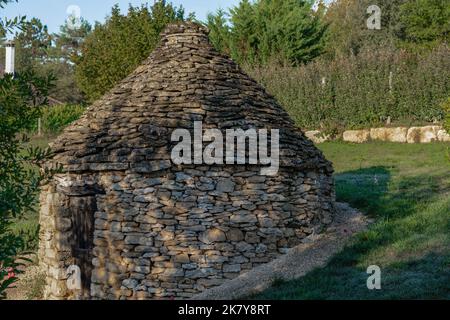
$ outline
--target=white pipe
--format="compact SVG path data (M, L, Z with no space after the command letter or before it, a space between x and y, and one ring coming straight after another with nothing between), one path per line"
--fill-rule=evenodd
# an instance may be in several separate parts
M7 41L5 45L6 49L6 54L5 69L5 73L8 74L14 74L15 70L15 47L14 42L10 41L8 43Z

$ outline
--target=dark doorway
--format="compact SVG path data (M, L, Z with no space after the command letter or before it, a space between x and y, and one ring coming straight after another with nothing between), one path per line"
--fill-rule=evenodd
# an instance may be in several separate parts
M93 242L94 238L94 215L97 210L96 196L84 196L82 197L71 197L69 205L73 224L72 228L73 236L72 247L74 262L81 270L81 279L82 287L80 299L90 299L90 292L91 276L93 268L92 262L93 256L93 250L94 246Z

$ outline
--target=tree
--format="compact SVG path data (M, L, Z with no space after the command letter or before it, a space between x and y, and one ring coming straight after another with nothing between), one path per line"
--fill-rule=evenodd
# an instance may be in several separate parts
M76 77L78 85L91 101L97 99L130 73L148 56L158 43L160 34L168 23L177 21L186 20L183 7L178 8L163 0L158 0L150 8L146 6L136 7L130 6L127 15L122 15L118 6L113 7L111 15L104 24L96 24L92 33L87 36L81 50L82 54L76 61Z
M415 0L404 3L400 8L399 15L404 34L404 41L411 46L432 48L443 42L449 42L450 38L450 6L447 0Z
M330 24L329 33L329 41L327 47L327 52L332 55L341 54L358 54L361 50L385 47L398 48L404 48L414 51L435 48L444 42L448 43L450 35L450 7L447 0L379 0L375 1L369 0L337 0L330 4L325 16L326 21ZM381 12L381 30L368 30L366 23L368 16L366 9L373 4L379 5Z
M55 77L54 85L49 91L49 96L67 104L82 104L85 102L85 98L80 89L79 89L75 80L75 72L73 63L67 61L57 56L49 56L47 61L43 64L36 67L35 70L37 75L44 77L47 75L51 74Z
M52 80L50 77L46 78L37 77L32 71L18 73L13 76L8 74L0 78L0 206L0 299L5 298L5 290L16 281L17 268L19 264L17 256L21 249L22 241L10 232L11 219L21 215L26 210L33 210L39 188L39 184L50 172L46 170L41 171L38 167L49 155L49 151L38 148L27 148L25 144L28 140L24 133L34 124L40 113L39 106L46 102L46 96ZM14 28L20 26L22 19L0 21L0 30L3 35ZM0 0L0 10L10 1Z
M232 27L230 31L231 32L230 39L230 50L233 57L238 61L255 61L255 49L258 45L258 37L256 31L256 7L247 0L243 0L235 7L230 10L231 22Z
M229 49L218 48L226 52L230 52L233 58L239 62L260 63L264 64L274 58L298 64L310 61L322 53L324 45L326 26L322 21L322 16L312 9L314 1L310 0L258 0L253 3L247 0L242 0L239 5L231 9L229 21L231 25L228 32L228 36L223 35L227 30L227 23L223 21L224 15L220 12L208 19L208 24L213 30L211 35L214 44L216 38L228 39Z
M18 16L11 19L6 18L0 18L0 39L3 39L6 35L6 33L18 27L19 29L23 23L25 19L25 17ZM10 3L14 2L18 2L18 0L0 0L0 9L4 9L7 4Z
M54 41L52 46L49 51L49 55L46 63L41 66L41 74L46 74L50 72L55 75L56 79L55 87L49 92L51 96L66 103L77 104L83 103L85 99L84 95L78 87L75 80L75 64L81 56L81 48L85 39L90 33L92 29L91 25L86 20L82 19L79 27L75 28L69 25L68 21L60 27L60 32L52 35Z
M272 18L270 28L273 32L270 37L266 37L263 46L268 48L271 57L280 52L284 58L295 63L305 63L312 60L323 52L325 41L326 25L322 23L320 15L315 15L312 9L314 1L280 0L282 4L278 5L276 1L269 1L270 6L268 12ZM280 20L280 25L277 20Z
M52 45L52 36L49 34L47 26L43 24L38 18L33 18L29 21L25 21L22 25L21 31L16 33L15 37L16 53L16 70L19 72L42 65L46 60L49 54L49 51Z
M90 24L86 21L82 19L80 28L70 28L67 22L60 28L60 32L56 34L50 34L47 27L38 18L32 18L28 21L24 18L21 22L15 29L15 37L16 55L15 68L17 72L21 72L32 69L38 76L46 77L50 74L54 75L56 79L55 85L50 90L49 95L62 102L76 104L83 103L84 97L82 93L78 88L75 82L75 77L74 62L80 54L80 50L81 44L86 36L90 32L91 28ZM5 59L3 49L0 53L0 65Z
M325 19L329 26L329 34L327 48L327 52L331 55L342 54L346 55L351 54L355 55L365 48L395 47L398 42L402 37L402 27L399 18L399 14L400 6L407 0L379 0L375 1L369 0L335 0L328 8L325 14ZM367 20L369 17L367 10L370 5L377 5L381 11L381 30L370 30L367 26Z
M47 27L39 19L33 18L28 21L23 21L22 26L15 34L16 56L16 71L21 72L32 69L39 76L45 77L51 73L56 79L55 84L48 94L62 102L75 104L84 102L84 96L78 88L75 82L75 73L74 62L79 57L81 44L86 36L90 32L91 28L89 23L83 19L80 28L70 28L67 22L60 28L60 32L56 34L50 34ZM4 61L3 51L0 55L0 59Z
M363 11L362 11L359 0L337 0L331 3L325 15L325 19L329 25L329 40L327 44L327 52L332 55L339 54L346 54L358 52L361 46L362 38L362 33L364 29L362 18Z
M58 56L66 62L75 63L80 58L81 54L81 48L84 41L86 37L90 34L92 30L92 26L89 22L82 18L80 22L81 22L79 27L75 28L69 25L68 21L64 22L66 23L60 27L60 32L53 35L55 42L55 48Z
M227 22L226 12L221 9L218 9L215 15L211 13L207 15L207 19L206 24L210 32L209 37L212 44L217 50L229 54L229 50L230 46L229 41L230 41L229 36L229 28Z
M0 79L0 112L2 116L0 124L0 300L4 295L4 290L16 280L15 276L8 276L5 281L5 276L9 273L14 275L19 264L17 256L24 245L20 238L11 234L9 228L11 219L21 215L26 211L35 211L36 196L39 191L39 184L50 171L38 171L39 166L50 155L49 151L38 148L27 148L28 137L24 134L37 120L40 114L39 106L46 102L46 97L52 78L40 78L31 72L25 72L14 76L8 74Z

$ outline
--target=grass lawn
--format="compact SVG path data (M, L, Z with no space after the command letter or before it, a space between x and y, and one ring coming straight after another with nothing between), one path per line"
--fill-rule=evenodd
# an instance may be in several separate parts
M272 287L254 298L261 299L441 299L450 299L450 167L449 144L413 144L373 143L358 145L332 142L319 145L329 160L333 161L336 172L336 189L338 201L347 202L375 219L375 223L365 232L354 237L352 243L330 261L326 267L318 269L299 279L288 282L277 281ZM366 270L369 265L378 265L381 269L381 290L368 290L366 284L368 276Z

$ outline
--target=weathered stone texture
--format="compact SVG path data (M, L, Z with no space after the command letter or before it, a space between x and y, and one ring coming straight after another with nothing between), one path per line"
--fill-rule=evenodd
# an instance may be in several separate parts
M408 128L404 127L398 127L394 128L374 128L370 130L370 137L372 140L376 140L388 142L406 143L407 141L407 136Z
M427 126L425 127L412 127L408 130L407 137L407 142L410 143L426 143L435 142L439 141L438 136L439 132L442 128L438 126Z
M65 170L43 188L41 196L41 216L40 253L41 263L47 271L46 297L57 299L69 298L120 299L187 298L210 287L216 286L258 265L268 262L312 233L321 231L333 219L334 190L331 164L293 124L287 114L263 88L242 72L234 62L218 53L212 48L202 27L189 23L169 26L163 35L161 43L146 61L107 95L91 106L81 119L65 130L52 146L55 156L49 166L60 162ZM260 176L261 165L174 165L170 158L170 134L177 128L192 129L195 120L202 120L205 128L251 128L280 129L281 155L279 173L275 176ZM65 270L69 265L81 263L85 289L81 292L67 291Z
M362 143L366 142L370 140L370 130L348 130L343 133L343 141L347 142L358 143Z
M439 131L438 129L437 137L440 142L450 142L450 134L445 130L444 129L440 129Z
M315 143L318 144L323 143L332 139L330 135L323 134L321 131L317 130L312 130L314 131L309 131L305 132L305 136Z

